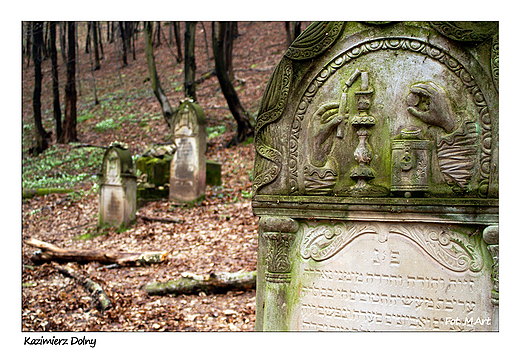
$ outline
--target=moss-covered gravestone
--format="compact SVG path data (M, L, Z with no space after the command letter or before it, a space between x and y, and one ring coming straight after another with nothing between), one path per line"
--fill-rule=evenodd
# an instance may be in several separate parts
M171 164L170 183L170 200L179 202L193 202L201 199L205 197L206 173L206 161L205 157L206 145L206 119L204 113L199 105L190 100L186 100L181 103L179 107L175 112L172 119L172 137L176 147Z
M256 154L253 187L253 211L260 216L256 324L256 330L348 330L381 331L392 330L489 331L498 329L498 22L317 22L310 25L292 44L276 68L267 86L257 120L255 139Z
M122 144L114 143L106 150L103 160L102 169L99 182L100 186L99 191L99 226L126 227L136 219L136 177L134 173L134 169L131 152Z

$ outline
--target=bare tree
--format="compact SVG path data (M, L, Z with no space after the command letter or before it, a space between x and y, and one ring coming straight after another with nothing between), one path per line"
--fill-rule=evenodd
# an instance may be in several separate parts
M292 43L301 33L301 22L299 21L285 21L285 25L287 42L287 47L289 47Z
M159 78L157 72L153 50L153 22L149 21L144 23L145 35L145 42L146 46L145 50L148 67L150 78L151 83L153 91L161 106L164 118L169 127L171 125L172 109L170 104L160 84Z
M59 95L59 86L58 63L56 43L56 22L51 20L50 25L50 52L52 67L52 76L53 82L52 86L53 92L53 113L56 126L56 140L59 140L62 134L62 130L61 111Z
M65 89L65 115L64 120L63 133L59 142L63 143L76 142L77 138L76 126L77 116L76 104L77 102L76 79L76 45L75 22L67 22L67 62L66 66L67 72L67 79Z
M182 52L181 43L180 29L179 22L173 22L174 34L177 47L177 54L178 52L177 58L177 62L182 62Z
M92 45L94 49L94 65L93 70L99 70L101 66L100 61L99 47L98 28L98 22L96 21L92 21L91 23L92 39Z
M33 54L35 78L35 84L33 94L33 105L35 129L35 145L32 150L33 154L37 155L43 152L48 147L47 134L42 125L41 102L42 78L41 61L42 63L42 48L44 44L43 35L43 22L32 22L33 41L32 50Z
M184 84L185 96L197 101L196 96L195 71L196 73L195 50L195 38L196 22L186 22L185 25L185 80Z
M225 40L231 38L226 36L226 31L230 31L232 27L232 22L212 22L213 42L213 50L215 62L215 68L221 89L225 97L231 112L237 123L237 130L235 135L232 140L228 142L228 146L239 143L254 135L254 129L248 113L242 105L229 77L226 66L224 51L226 47Z

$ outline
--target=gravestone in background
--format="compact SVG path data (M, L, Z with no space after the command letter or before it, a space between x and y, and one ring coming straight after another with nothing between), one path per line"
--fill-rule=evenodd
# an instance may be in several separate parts
M103 159L102 170L100 175L99 204L99 226L124 227L135 221L136 215L136 175L135 177L131 152L124 145L117 143L113 143L106 151Z
M260 217L259 234L256 330L346 330L381 331L392 330L489 331L498 329L498 22L315 22L292 44L276 68L267 86L257 120L255 142L256 150L252 210Z
M184 100L174 114L172 120L172 137L176 147L171 164L170 183L170 192L169 197L171 201L190 202L196 201L204 198L205 192L206 166L205 152L206 150L206 119L204 113L199 105L190 100Z

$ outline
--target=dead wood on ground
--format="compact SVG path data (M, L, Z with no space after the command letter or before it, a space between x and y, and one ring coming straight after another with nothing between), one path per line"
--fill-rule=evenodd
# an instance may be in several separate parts
M148 295L187 294L196 294L200 292L209 293L224 293L230 291L245 291L254 289L256 286L256 271L251 272L215 273L205 276L187 273L184 273L180 279L176 280L171 280L163 283L159 282L151 282L143 287Z
M69 266L56 266L56 269L61 273L76 280L80 284L90 293L98 310L103 311L113 306L110 299L103 289L98 283L93 281L86 276L76 271Z
M102 263L116 263L122 266L129 265L135 265L159 263L163 262L166 258L167 252L123 252L98 250L64 249L49 243L32 238L24 242L29 245L40 249L41 251L34 253L30 260L36 263L51 261L64 262L87 262L96 261Z

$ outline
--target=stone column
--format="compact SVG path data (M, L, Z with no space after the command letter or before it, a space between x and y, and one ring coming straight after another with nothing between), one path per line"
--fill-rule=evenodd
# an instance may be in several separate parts
M483 239L488 245L487 247L493 259L493 263L491 276L493 283L493 288L491 292L491 301L493 305L493 321L492 331L499 331L499 229L498 225L492 225L484 229L483 234Z
M264 291L259 297L264 299L256 304L261 306L263 313L262 327L256 327L264 331L287 331L287 292L291 279L291 272L292 268L290 258L290 254L295 234L298 230L299 226L298 222L291 218L287 217L269 217L260 218L260 234L261 240L265 245L266 252L262 260L263 265L258 274L260 278L259 281L265 282Z

